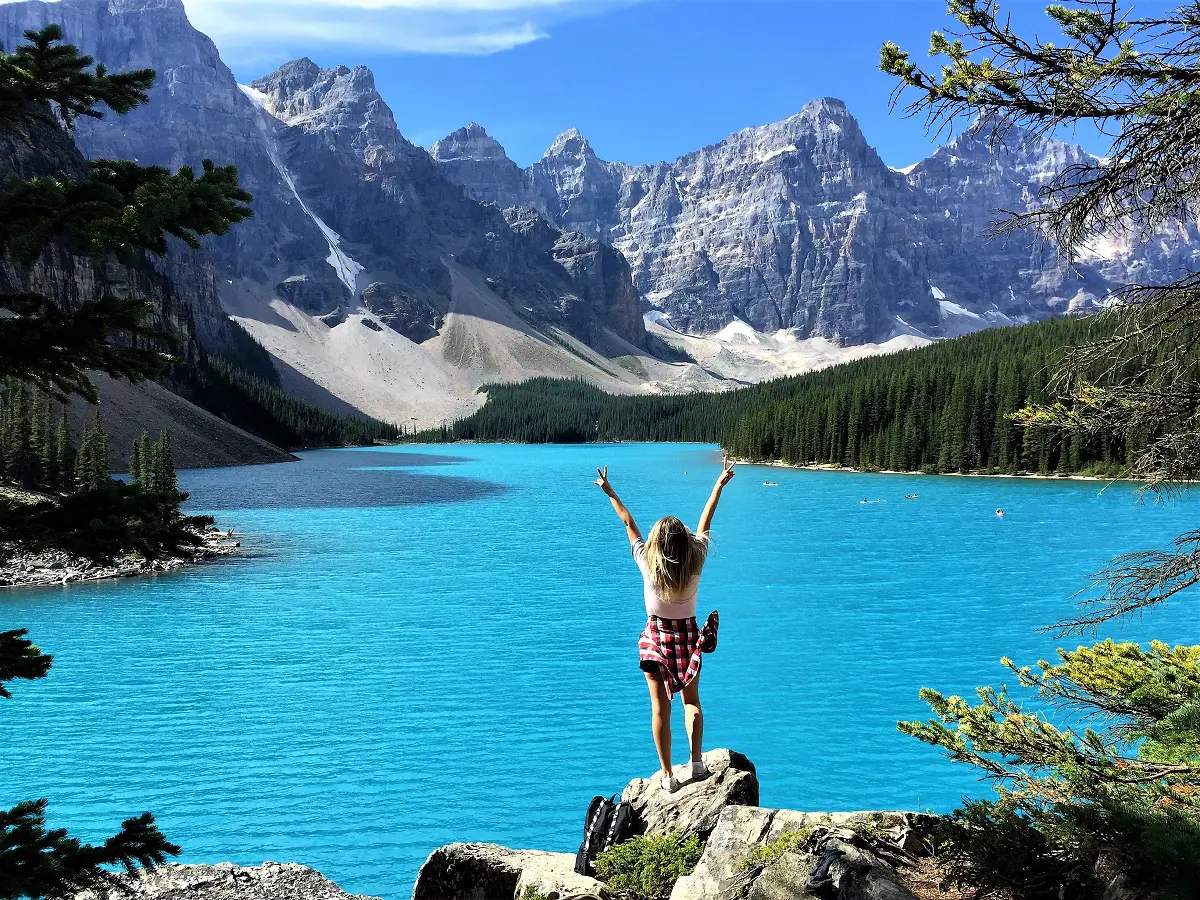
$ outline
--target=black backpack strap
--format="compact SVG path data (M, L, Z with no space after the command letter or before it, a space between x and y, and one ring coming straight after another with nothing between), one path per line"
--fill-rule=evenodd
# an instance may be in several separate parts
M591 875L593 870L591 864L597 854L597 847L603 836L603 832L607 830L611 804L609 800L602 796L595 796L590 803L585 817L583 838L577 853L574 868L576 873L582 875Z

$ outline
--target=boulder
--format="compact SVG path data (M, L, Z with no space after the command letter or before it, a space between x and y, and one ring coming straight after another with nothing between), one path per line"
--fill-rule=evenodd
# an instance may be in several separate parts
M283 864L267 862L255 867L241 867L227 862L214 865L165 865L134 876L120 876L121 884L127 894L141 900L290 900L377 900L347 893L314 869L292 863ZM89 890L78 895L76 900L101 900L100 896Z
M531 888L547 900L607 900L609 895L601 881L574 873L574 854L511 849L492 844L456 843L436 849L428 858L419 871L413 893L413 900L520 900Z
M662 789L658 775L631 781L622 792L622 799L631 803L637 814L639 833L656 834L680 833L684 835L695 834L702 840L706 840L715 827L723 809L732 805L756 807L759 801L759 785L754 765L742 754L726 749L717 749L703 755L711 774L703 778L692 779L687 765L676 768L675 774L681 785L678 791L670 794Z
M694 872L677 880L670 900L725 900L733 895L751 900L812 900L816 897L841 900L913 900L913 894L900 883L895 866L905 855L891 844L900 835L913 831L913 815L896 812L812 813L732 805L723 810ZM753 866L747 865L753 851L798 831L806 840ZM811 874L828 855L827 892L812 894L805 889Z

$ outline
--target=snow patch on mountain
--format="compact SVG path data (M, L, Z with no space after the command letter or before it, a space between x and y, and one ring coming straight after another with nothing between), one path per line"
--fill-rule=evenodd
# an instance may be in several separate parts
M976 319L981 321L984 317L952 301L941 298L939 298L939 304L943 318L947 316L961 316Z
M269 101L269 96L264 92L258 90L249 85L242 84L238 84L239 90L258 108L270 114Z
M755 158L756 162L760 163L764 163L785 154L794 153L799 152L795 144L790 144L787 146L778 148L767 151L760 151Z
M270 160L305 214L312 220L326 240L330 251L326 261L335 271L339 279L350 291L352 296L358 301L360 294L357 277L366 269L341 248L341 236L326 224L306 203L297 189L293 176L283 161L277 141L269 122L260 117L259 126L263 133ZM249 86L238 84L241 91L266 115L274 117L268 106L266 94Z
M713 335L714 339L725 342L734 343L759 344L763 342L763 336L751 326L743 321L735 319Z
M700 336L683 333L669 326L669 318L656 310L645 314L647 330L668 344L688 353L704 371L725 380L728 387L810 372L869 356L891 353L928 344L932 341L922 334L900 333L885 341L844 347L820 337L802 338L793 329L780 329L772 333L759 332L739 319L714 334ZM712 385L700 389L713 390Z

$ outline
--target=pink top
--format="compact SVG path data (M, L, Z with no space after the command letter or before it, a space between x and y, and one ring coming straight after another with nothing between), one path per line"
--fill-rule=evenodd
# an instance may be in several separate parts
M695 617L697 604L699 576L675 599L664 598L653 585L648 567L644 541L637 539L632 543L631 552L642 576L644 588L644 599L647 616L655 616L666 619L685 619Z

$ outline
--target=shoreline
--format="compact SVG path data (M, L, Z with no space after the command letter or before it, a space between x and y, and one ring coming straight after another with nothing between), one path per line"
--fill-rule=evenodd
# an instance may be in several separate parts
M1112 483L1137 483L1137 479L1106 477L1091 475L1045 475L1038 473L1022 473L950 472L934 473L918 471L907 471L883 469L867 469L829 464L802 464L786 463L781 460L753 460L731 457L732 461L740 466L751 466L809 471L836 472L851 474L886 475L896 475L918 477L1002 478L1026 480L1090 481Z
M20 588L54 587L113 579L165 574L217 559L241 554L242 548L233 529L223 530L210 526L200 533L203 543L183 555L152 560L139 556L128 556L109 564L103 564L70 555L62 551L48 551L40 553L17 552L0 563L0 590Z

